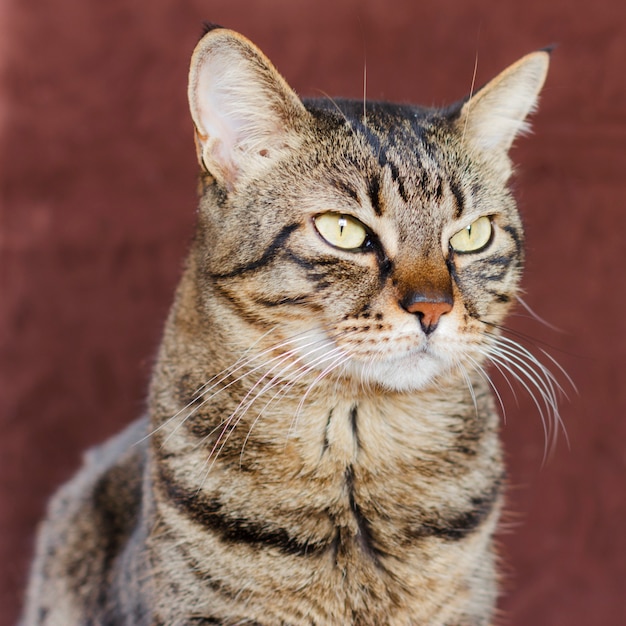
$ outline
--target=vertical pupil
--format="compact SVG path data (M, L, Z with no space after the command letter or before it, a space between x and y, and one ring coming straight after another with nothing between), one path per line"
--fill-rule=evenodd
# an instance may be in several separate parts
M347 224L347 220L344 216L340 216L338 221L340 238L343 234L343 231Z

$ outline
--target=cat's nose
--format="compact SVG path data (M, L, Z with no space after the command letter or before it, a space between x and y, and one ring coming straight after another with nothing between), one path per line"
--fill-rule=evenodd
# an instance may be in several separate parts
M418 317L421 327L427 336L435 330L441 317L451 311L453 307L453 300L451 296L447 294L440 294L429 296L422 294L413 294L409 297L404 299L401 304L404 309L408 312L414 314Z

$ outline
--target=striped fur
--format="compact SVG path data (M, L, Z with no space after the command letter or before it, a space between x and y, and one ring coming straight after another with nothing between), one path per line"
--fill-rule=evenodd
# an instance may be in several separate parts
M547 53L526 56L465 102L444 111L376 103L348 101L300 101L253 44L231 31L216 29L204 36L192 58L189 96L203 178L197 235L167 324L150 391L149 415L88 456L82 471L55 496L41 532L23 625L89 624L351 625L477 626L493 623L497 584L493 538L502 504L504 476L497 415L484 368L487 360L526 362L530 357L498 336L498 328L516 294L523 260L521 222L506 184L511 170L507 151L533 107L547 68ZM316 230L316 217L329 211L359 220L367 234L358 250L333 246ZM493 232L481 249L467 253L453 250L452 237L485 215Z

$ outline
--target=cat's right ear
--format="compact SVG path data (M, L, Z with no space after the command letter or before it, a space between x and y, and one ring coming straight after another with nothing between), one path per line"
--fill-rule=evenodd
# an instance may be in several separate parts
M189 74L188 94L191 113L195 126L198 158L202 167L228 188L233 189L241 178L260 175L267 166L287 151L296 147L301 141L300 131L310 116L301 101L261 51L248 40L234 31L219 28L210 31L200 40L193 54Z

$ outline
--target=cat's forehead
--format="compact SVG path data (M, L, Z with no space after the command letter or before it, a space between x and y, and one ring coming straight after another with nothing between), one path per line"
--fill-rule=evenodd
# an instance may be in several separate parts
M458 217L467 204L468 191L477 181L448 119L436 110L413 106L384 103L366 103L348 100L308 103L315 116L327 123L322 125L326 141L332 150L331 160L340 176L346 176L341 182L365 189L367 203L378 217L388 217L402 221L411 220L413 212L405 208L418 208L422 221L430 216L437 221Z
M364 141L377 156L384 160L384 153L389 149L395 147L404 153L417 153L425 149L436 153L438 140L436 135L440 131L441 119L434 110L421 107L380 102L361 102L353 100L338 99L307 101L307 108L320 120L324 122L323 127L328 132L345 132L357 142Z

